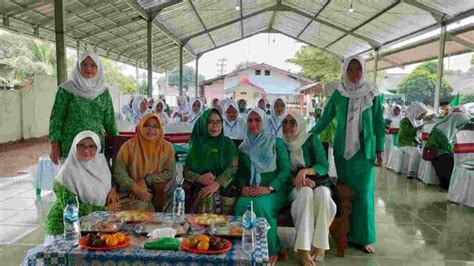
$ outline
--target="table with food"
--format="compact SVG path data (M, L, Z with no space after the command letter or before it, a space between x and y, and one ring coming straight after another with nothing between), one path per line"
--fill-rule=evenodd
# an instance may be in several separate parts
M81 236L79 241L64 240L61 236L50 243L36 247L30 250L24 260L25 264L32 265L155 265L161 264L166 265L267 265L269 261L268 246L266 233L269 228L267 221L263 218L256 218L255 248L251 256L242 250L242 217L211 214L187 214L184 221L178 223L173 218L172 213L156 213L137 211L123 211L115 212L101 211L92 213L80 219Z

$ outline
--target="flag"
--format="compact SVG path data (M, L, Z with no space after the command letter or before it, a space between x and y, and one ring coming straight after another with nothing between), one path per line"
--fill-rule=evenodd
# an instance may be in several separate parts
M461 104L461 97L459 93L452 99L452 100L449 105L452 106L457 106Z

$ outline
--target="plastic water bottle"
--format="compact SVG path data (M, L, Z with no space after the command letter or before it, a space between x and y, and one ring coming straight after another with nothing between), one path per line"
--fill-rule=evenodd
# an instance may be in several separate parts
M182 189L182 184L178 184L175 191L174 190L173 199L173 219L174 223L180 223L184 221L185 215L185 192L183 188Z
M69 199L71 200L68 200L66 208L65 208L63 213L64 233L64 238L67 240L73 240L76 242L78 242L80 238L79 212L78 207L75 205L74 200Z
M256 216L254 212L253 211L253 207L252 202L247 205L247 209L245 213L243 215L242 224L243 228L242 237L242 248L243 252L249 256L251 256L255 249L256 242L255 238L256 234Z

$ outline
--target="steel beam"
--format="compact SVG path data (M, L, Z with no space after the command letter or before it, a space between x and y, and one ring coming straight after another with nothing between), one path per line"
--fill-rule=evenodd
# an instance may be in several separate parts
M183 46L180 46L179 53L179 95L182 96L183 94Z
M459 36L454 36L449 33L447 33L447 39L455 42L462 45L467 48L471 50L472 51L474 51L474 43L467 39Z
M67 80L67 68L66 57L65 34L65 28L64 13L64 9L63 0L54 0L55 27L56 45L55 44L56 50L57 72L57 82L58 86Z
M215 48L216 44L209 32L206 26L203 21L194 5L191 0L188 0L188 2L193 10L195 14L200 22L202 26L207 32L207 34L209 38L214 46Z
M270 31L269 28L264 28L266 29L261 30L246 36L242 39L239 39L228 42L217 46L206 50L201 52L200 54L204 54L218 49L223 47L240 41L256 35L262 33L266 33Z
M198 85L199 69L199 60L201 55L197 55L195 61L195 96L197 99L198 95ZM204 95L199 95L202 96Z
M415 7L427 12L431 14L436 21L440 24L445 20L454 18L452 16L445 13L439 10L426 5L415 0L402 0L403 2L407 4Z
M34 9L45 5L48 4L46 1L40 1L42 2L38 2L32 5L17 9L17 10L12 11L6 14L9 16L13 17L21 14L32 10Z
M402 69L406 68L405 67L402 63L396 62L396 61L385 57L382 57L378 59L384 61L385 61L393 65Z
M377 78L378 65L379 53L379 49L381 48L375 48L374 51L374 64L373 79L373 83L376 84Z
M443 63L444 59L446 35L446 31L447 25L443 24L441 28L441 32L439 42L438 64L437 69L437 75L435 92L434 103L433 105L436 112L438 111L440 98L440 92L442 83L444 67Z
M327 0L325 4L322 7L317 13L318 14L315 14L314 18L317 18L321 12L323 12L328 5L329 5L331 0ZM300 37L303 33L310 25L310 24L314 21L310 20L301 31L297 36L297 38L301 38Z
M148 80L148 97L152 97L153 85L153 46L152 29L153 25L152 22L153 22L150 18L147 22L147 60Z

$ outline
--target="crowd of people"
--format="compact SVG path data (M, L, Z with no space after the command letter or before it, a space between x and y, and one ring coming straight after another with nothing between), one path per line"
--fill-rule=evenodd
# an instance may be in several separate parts
M416 146L415 136L427 112L424 105L414 104L405 111L406 117L401 119L401 106L390 107L390 116L384 119L383 100L376 86L365 78L365 61L359 57L348 57L343 64L340 85L314 113L314 119L306 119L298 112L290 110L281 97L269 105L265 99L259 99L256 107L249 109L245 100L213 99L208 108L202 99L178 98L178 106L172 111L164 100L156 100L135 96L122 110L124 119L136 125L136 133L120 148L111 170L101 151L105 135L118 135L111 98L105 86L102 66L97 55L85 51L78 60L72 78L59 86L50 120L51 159L56 163L62 162L62 167L54 183L56 200L48 215L46 229L49 239L62 233L62 211L69 199L78 201L80 217L96 210L125 210L170 211L170 195L175 186L175 152L172 145L164 138L164 125L177 122L191 123L193 127L183 173L185 185L190 186L190 193L186 195L186 210L190 213L209 213L242 215L252 200L255 214L266 219L270 226L267 237L271 263L275 264L284 247L278 234L277 216L284 206L290 205L296 233L293 247L303 265L313 265L324 258L325 251L329 249L329 228L337 212L337 201L334 197L336 181L328 176L332 172L354 192L348 239L355 246L368 253L376 252L372 245L376 241L374 199L374 166L382 166L384 158L389 161L390 151L384 157L384 148ZM446 163L445 157L449 152L454 130L466 122L461 109L454 109L433 128L433 140L426 146L444 150L432 161L441 179ZM385 139L386 133L396 136L390 131L399 122L398 136Z

